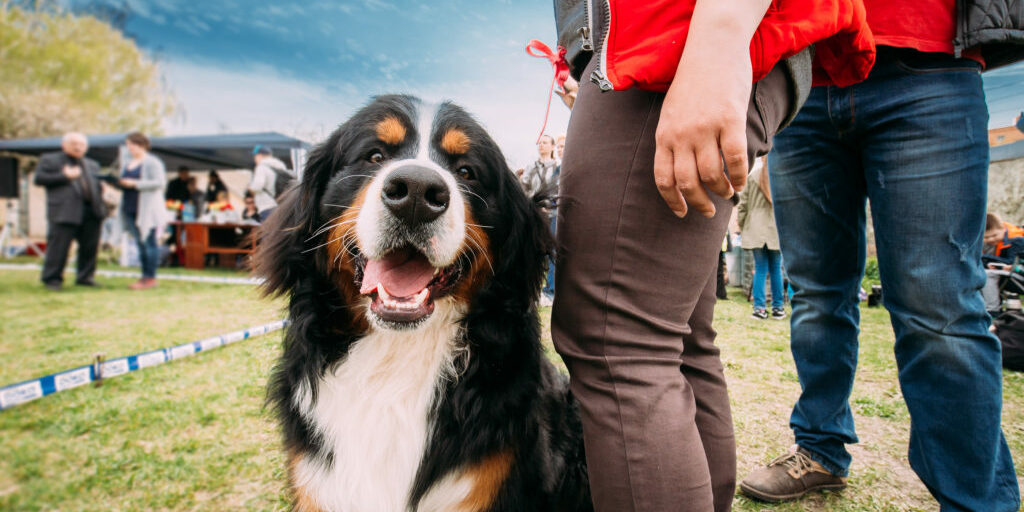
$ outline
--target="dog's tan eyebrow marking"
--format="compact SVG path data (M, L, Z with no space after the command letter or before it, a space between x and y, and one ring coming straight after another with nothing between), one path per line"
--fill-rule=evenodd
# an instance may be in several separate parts
M447 131L442 139L441 144L442 149L450 154L459 155L467 153L469 149L471 142L470 138L461 129L453 128Z
M389 116L376 124L376 133L379 140L389 145L397 145L403 142L406 136L406 128L397 117Z

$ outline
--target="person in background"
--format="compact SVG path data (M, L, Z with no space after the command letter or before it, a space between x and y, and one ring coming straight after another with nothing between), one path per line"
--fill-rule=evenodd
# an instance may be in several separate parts
M884 304L890 315L900 390L910 415L908 462L944 511L1019 511L1020 497L1013 460L1001 427L1003 385L1000 342L989 330L990 321L980 291L986 281L981 261L990 150L985 135L989 117L981 74L984 65L1006 64L1024 56L1024 19L1016 15L1020 3L1008 0L865 0L867 22L878 46L877 57L866 81L844 87L818 82L792 124L774 138L775 148L768 157L773 205L784 260L793 289L790 345L801 392L789 419L796 445L741 481L740 490L748 496L771 502L795 500L808 492L845 488L853 459L846 445L858 442L850 400L858 362L859 290L866 266L866 205L870 205ZM765 436L776 440L779 432L765 431ZM869 460L864 474L873 472Z
M1019 258L1024 259L1024 229L1002 220L998 214L988 213L986 217L986 226L983 240L984 242L983 257L986 275L986 283L982 290L986 308L994 317L1001 313L1002 300L1000 286L1001 281L1012 272L1011 267L1014 261Z
M986 218L986 225L984 234L985 254L1004 263L1012 263L1013 259L1024 251L1021 247L1024 243L1024 228L1005 222L997 213L987 213Z
M722 249L719 255L719 260L717 265L716 280L716 298L720 300L724 300L728 298L728 292L727 288L728 280L728 272L726 256L732 248L731 240L731 236L727 233L723 239Z
M218 212L233 210L233 206L231 205L227 191L222 191L217 194L214 201L208 203L205 213Z
M274 157L270 148L258 145L253 150L255 166L252 179L248 187L248 191L253 194L256 206L259 211L259 222L265 221L277 206L275 195L276 187L277 171L283 171L287 172L287 168L283 162Z
M557 217L553 209L557 208L558 182L561 169L561 160L565 147L565 135L563 134L555 139L555 152L557 156L556 165L549 179L553 183L548 190L552 197L550 203L552 210L550 213L550 229L553 236L557 234ZM540 300L542 306L552 306L555 292L555 276L557 252L555 253L550 261L545 283Z
M188 186L188 182L190 178L190 169L186 166L180 166L177 170L177 177L169 181L166 188L165 199L168 201L177 201L184 204L192 198Z
M190 176L187 182L187 188L189 196L188 203L191 204L194 210L197 214L204 211L206 202L205 199L205 195L203 191L199 190L197 180L195 177Z
M123 227L137 242L142 273L141 279L130 286L134 291L147 289L157 286L156 271L160 258L160 252L157 240L164 230L165 218L164 190L167 184L165 168L163 162L157 157L149 152L150 144L149 140L143 133L133 132L127 136L125 142L131 158L122 164L120 184L123 191L121 206Z
M61 143L62 151L43 154L40 158L35 173L35 184L45 187L47 200L47 244L41 279L46 288L56 291L62 288L63 274L72 240L78 242L76 284L83 286L96 286L94 279L101 227L107 211L102 196L102 188L98 177L99 165L85 155L88 149L88 142L84 134L74 132L64 134Z
M550 196L556 195L558 190L558 182L554 172L558 162L555 156L555 140L551 135L543 134L537 143L538 153L538 158L524 170L520 180L528 196L532 196L539 193Z
M258 209L256 208L254 196L251 193L247 193L244 199L244 205L241 217L244 221L253 221L258 223L260 221Z
M216 170L211 170L208 174L208 179L205 192L204 201L205 203L209 203L215 201L218 193L222 191L227 191L227 187L220 178Z
M752 282L753 310L752 317L758 319L767 319L769 314L766 308L765 285L765 278L769 276L772 297L771 318L778 320L785 319L783 282L779 239L773 212L768 170L763 166L763 158L757 160L748 178L750 185L741 192L737 210L737 220L741 228L741 245L743 249L752 251L755 261L755 269Z

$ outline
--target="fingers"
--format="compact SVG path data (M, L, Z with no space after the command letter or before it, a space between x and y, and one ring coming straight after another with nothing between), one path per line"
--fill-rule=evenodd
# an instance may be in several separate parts
M656 147L654 158L654 178L655 184L661 196L673 213L679 217L685 216L687 212L687 205L679 189L676 184L673 161L673 154L671 150L659 143Z
M722 157L717 144L706 144L699 149L696 158L698 172L701 180L709 191L727 199L731 197L734 193L733 187L725 173Z
M705 185L702 181L702 175L698 170L698 166L694 151L674 152L675 177L677 186L689 208L696 210L706 217L712 217L715 213L716 209L710 197L705 189ZM721 168L719 163L719 173L721 173Z
M749 165L747 157L747 146L745 126L741 123L726 128L720 138L721 149L729 179L735 191L742 191L745 186Z

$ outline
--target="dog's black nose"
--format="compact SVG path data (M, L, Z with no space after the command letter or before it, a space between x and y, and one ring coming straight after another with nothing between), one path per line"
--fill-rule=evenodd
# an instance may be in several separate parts
M447 210L450 200L450 192L447 185L438 172L425 167L415 166L404 166L391 172L384 183L381 196L384 204L396 217L410 225L416 225L433 221Z

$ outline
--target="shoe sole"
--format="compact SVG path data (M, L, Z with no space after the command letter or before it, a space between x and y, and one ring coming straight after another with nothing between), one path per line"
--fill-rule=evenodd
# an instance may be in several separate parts
M795 500L810 492L829 491L838 491L846 488L848 484L824 484L809 488L797 493L782 495L774 495L765 493L752 488L741 482L739 486L742 493L747 496L762 501L772 503L778 503Z

